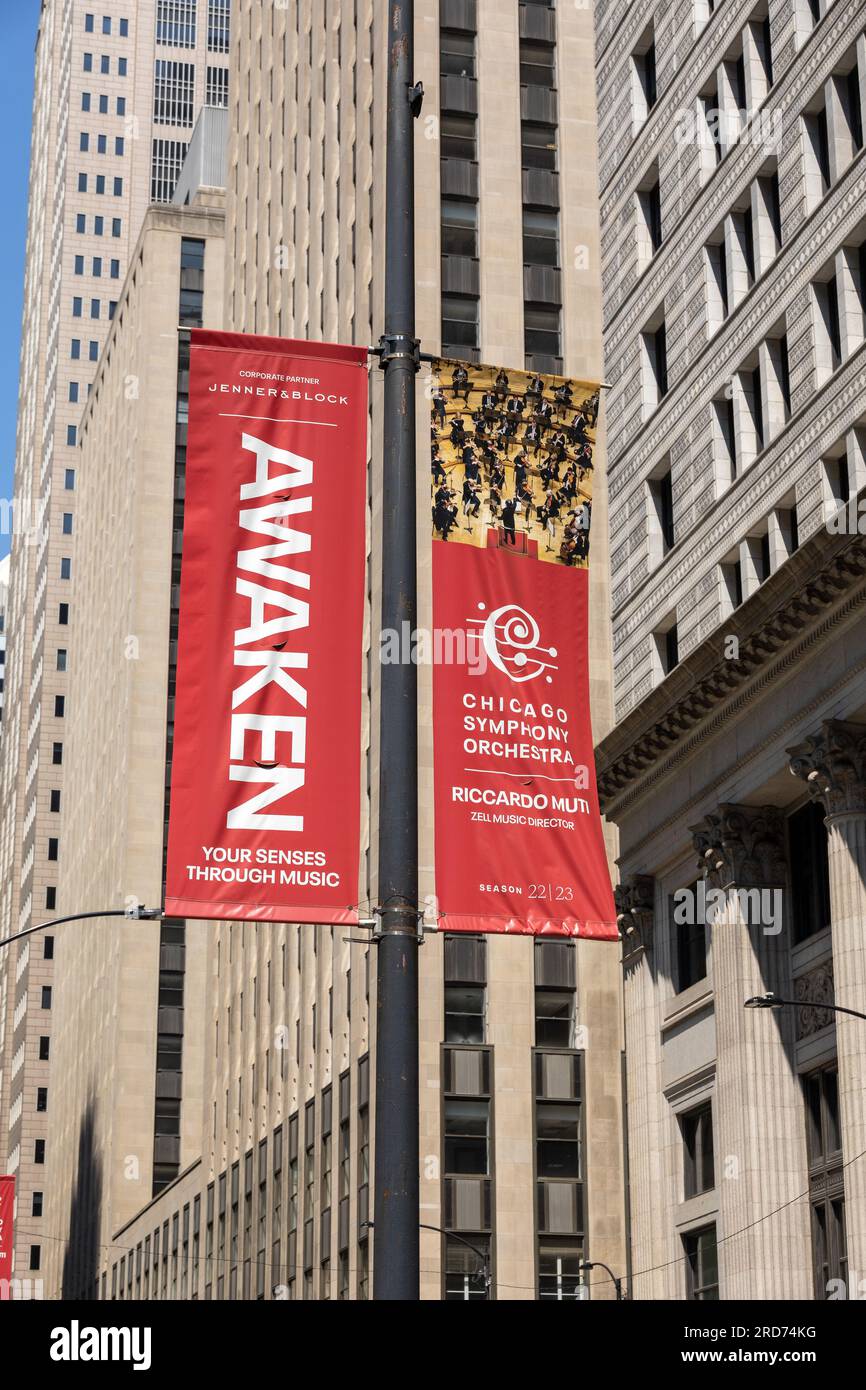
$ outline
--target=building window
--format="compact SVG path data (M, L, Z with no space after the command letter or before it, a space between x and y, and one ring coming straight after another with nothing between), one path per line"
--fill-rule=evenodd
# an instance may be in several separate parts
M157 60L155 64L154 89L154 123L178 126L192 126L194 117L194 92L195 68L193 64L166 60Z
M845 1216L844 1176L837 1068L830 1067L805 1075L803 1082L807 1129L815 1298L821 1300L847 1296L847 1254Z
M538 1297L540 1301L564 1301L579 1300L582 1296L581 1266L584 1258L582 1246L577 1242L567 1237L563 1238L547 1237L538 1242Z
M641 264L646 265L661 247L663 236L662 213L659 172L657 163L652 166L641 187L637 190L638 222L638 232Z
M667 337L665 323L663 319L657 325L645 330L642 336L645 386L644 395L645 413L651 413L660 403L668 392Z
M682 902L676 903L671 899L672 944L675 992L680 993L706 978L707 966L706 925L704 921L690 921L689 918L697 918L697 895L698 881L689 887Z
M489 1270L492 1215L492 1149L490 1053L486 1049L446 1048L443 1054L443 1169L444 1187L443 1226L446 1232L444 1238L444 1296L447 1301L489 1298L490 1292L485 1270Z
M176 47L191 48L196 47L196 0L158 0L156 28L156 40L158 44Z
M483 938L462 936L446 936L444 949L445 959L445 1041L449 1043L472 1045L485 1043L486 944Z
M791 877L791 904L793 939L796 944L830 927L831 917L828 850L828 835L825 823L825 810L819 803L810 801L787 818L788 846L788 859Z
M719 1289L718 1261L715 1225L710 1225L683 1236L686 1271L686 1298L690 1301L719 1301Z
M36 1108L37 1112L46 1112L48 1107L48 1091L47 1087L38 1087L37 1091Z
M39 1061L47 1061L50 1059L50 1038L44 1035L39 1037L38 1054Z
M230 0L208 0L208 26L207 47L210 52L228 53L230 45Z
M38 1245L30 1245L30 1252L29 1269L32 1271L38 1271L41 1266L41 1247Z
M708 1103L693 1110L680 1115L679 1122L683 1144L684 1172L684 1196L686 1200L711 1190L715 1187L712 1106Z
M453 1233L445 1236L445 1301L476 1301L489 1299L488 1285L490 1276L491 1239L488 1234L473 1233L470 1237L458 1239Z
M440 31L440 75L474 79L476 75L475 34L442 27Z
M229 101L229 73L227 68L208 66L206 74L206 104L210 106L223 107L228 107Z
M54 936L47 936L43 938L43 959L50 960L54 958ZM59 800L57 808L59 810Z
M651 24L643 35L633 55L635 82L635 116L639 123L645 120L658 100L656 53L653 28Z
M440 137L442 144L442 159L454 158L471 162L477 160L477 136L476 132L477 118L473 115L454 112L443 112L440 121Z
M36 1139L34 1145L34 1164L41 1165L45 1163L45 1147L46 1141L43 1139Z
M40 1217L43 1215L44 1201L44 1194L40 1191L34 1191L32 1194L32 1202L31 1215L35 1217Z
M669 463L665 464L664 471L649 480L650 516L650 543L651 557L656 563L672 549L675 543L674 510L672 479L672 472Z
M537 1047L571 1049L575 1046L576 993L576 952L572 942L536 941L534 945L535 991L535 1041Z
M154 139L152 150L151 196L153 202L170 203L188 150L187 142L163 139Z

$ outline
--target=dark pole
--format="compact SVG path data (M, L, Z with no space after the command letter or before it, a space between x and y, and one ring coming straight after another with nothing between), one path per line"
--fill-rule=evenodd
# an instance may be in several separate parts
M380 923L378 943L374 1179L374 1300L413 1301L419 1298L418 878L417 795L417 689L415 664L410 662L380 665L380 765L378 883ZM415 331L413 117L418 97L413 91L413 0L388 0L388 30L385 326L380 359L385 373L381 629L413 632L416 625L415 377L419 362Z

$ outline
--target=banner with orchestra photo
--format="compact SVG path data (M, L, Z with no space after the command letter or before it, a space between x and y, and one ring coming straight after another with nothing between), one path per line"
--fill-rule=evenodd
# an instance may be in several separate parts
M599 387L558 377L440 359L432 362L431 439L432 578L434 639L433 698L436 899L441 930L617 938L617 926L596 790L588 683L588 572L595 430L599 403Z

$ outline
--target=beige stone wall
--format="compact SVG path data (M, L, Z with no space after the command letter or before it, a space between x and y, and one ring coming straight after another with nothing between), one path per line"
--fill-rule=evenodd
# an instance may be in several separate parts
M110 904L160 904L172 540L181 236L206 238L205 324L219 322L223 294L222 212L153 208L147 218L82 424L75 662L69 674L68 753L65 771L62 888L66 901L91 909ZM100 1195L97 1229L101 1242L151 1199L157 1018L160 958L158 924L106 920L72 924L56 936L55 971L59 985L54 1013L55 1061L47 1218L51 1231L83 1246L89 1179ZM205 928L193 923L186 951L182 1165L200 1153L203 1093ZM60 1290L64 1244L53 1241L47 1277L53 1294Z

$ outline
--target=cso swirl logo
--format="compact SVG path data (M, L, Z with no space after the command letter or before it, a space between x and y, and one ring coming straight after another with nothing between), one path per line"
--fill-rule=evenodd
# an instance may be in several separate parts
M519 605L510 603L491 611L486 618L468 619L468 626L479 628L483 647L492 664L516 683L523 683L535 679L544 672L557 670L557 665L545 658L555 658L558 654L556 647L546 648L540 646L540 629L534 617ZM481 612L486 611L486 605L479 602L478 607ZM552 682L552 676L546 675L547 684Z

